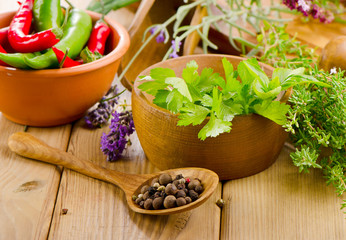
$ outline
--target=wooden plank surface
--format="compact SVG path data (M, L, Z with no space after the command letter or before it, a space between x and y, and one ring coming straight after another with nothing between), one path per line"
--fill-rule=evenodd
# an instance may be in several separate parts
M346 239L346 223L345 216L339 208L342 200L336 196L333 187L327 186L319 171L313 171L309 174L299 174L297 168L293 166L287 148L283 149L276 163L267 170L257 175L242 179L220 183L216 192L205 204L189 212L168 216L148 216L134 213L127 207L123 192L117 187L82 175L69 170L22 158L10 152L7 146L7 139L12 133L25 130L23 126L9 121L0 114L0 240L25 239L173 239L212 239L313 239ZM132 146L127 150L124 158L114 163L107 162L100 149L100 136L109 130L107 126L101 129L89 130L83 127L83 121L81 120L73 125L69 124L53 128L35 128L29 127L28 131L52 146L65 150L79 157L107 168L132 173L148 173L158 171L146 158L135 133L131 138ZM118 20L126 26L133 15L124 10L119 12L111 12L110 17ZM17 9L17 1L0 1L0 12ZM85 8L90 0L70 0L78 7ZM214 204L221 197L226 201L222 211ZM130 99L130 93L126 93L122 98ZM62 214L62 209L68 209L67 214Z
M226 207L222 210L221 239L294 239L299 240L312 239L346 239L346 223L345 216L340 209L342 198L338 198L332 186L326 186L324 178L319 170L311 171L310 174L300 174L295 166L293 166L292 161L289 156L290 150L285 147L281 153L275 164L265 171L259 174L246 178L227 182L223 186L223 197L226 202Z

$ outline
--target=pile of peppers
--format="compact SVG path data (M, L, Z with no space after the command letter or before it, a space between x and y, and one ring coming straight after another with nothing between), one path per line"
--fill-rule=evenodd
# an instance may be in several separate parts
M103 15L93 26L91 17L83 10L74 7L67 1L70 7L64 10L60 4L60 0L23 0L18 9L9 26L0 29L0 66L9 66L21 69L35 69L64 68L76 66L99 59L104 55L106 42L111 30L107 23L103 20Z

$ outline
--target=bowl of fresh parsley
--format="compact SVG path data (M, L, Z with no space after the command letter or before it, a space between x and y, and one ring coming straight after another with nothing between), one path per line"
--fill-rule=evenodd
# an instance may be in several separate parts
M221 180L241 178L255 174L264 170L274 163L279 154L288 135L282 127L287 121L286 115L290 107L286 103L293 85L305 82L316 82L316 79L304 75L304 69L300 68L293 70L281 68L275 69L268 65L257 62L256 58L248 59L229 55L205 54L186 56L168 60L156 64L144 70L136 79L132 93L133 118L139 140L148 159L160 169L164 169L184 167L201 167L210 169L216 172Z

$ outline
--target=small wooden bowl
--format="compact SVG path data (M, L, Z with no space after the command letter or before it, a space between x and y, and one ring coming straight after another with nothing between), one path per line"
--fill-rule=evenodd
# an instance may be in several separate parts
M269 167L277 158L288 135L281 126L261 116L254 114L240 116L236 116L232 122L233 126L231 132L222 134L214 138L208 138L204 141L199 140L197 136L204 124L196 126L177 127L178 117L170 112L157 106L152 103L152 96L142 92L138 88L139 83L137 78L132 93L132 100L133 116L136 130L143 149L148 159L161 170L173 168L188 167L202 167L215 171L219 176L221 180L235 179L252 175L262 171ZM225 57L236 67L245 58L227 55L217 55L209 54L207 55L191 55L169 60L153 65L142 72L139 76L144 75L149 75L151 69L157 67L170 68L174 70L177 76L181 76L182 70L190 60L194 60L199 64L199 71L206 67L210 67L223 76L223 72L221 60ZM271 76L273 68L264 64L260 64L267 75ZM287 99L287 93L282 98Z

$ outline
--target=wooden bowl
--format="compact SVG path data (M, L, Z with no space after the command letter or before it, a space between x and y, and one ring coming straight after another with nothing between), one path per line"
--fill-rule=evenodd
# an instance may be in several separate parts
M138 88L139 83L137 78L132 93L132 105L134 122L137 134L143 149L148 159L161 170L173 168L188 167L202 167L215 171L219 176L221 180L235 179L244 177L255 174L264 170L270 166L277 158L288 135L281 126L261 116L254 114L240 116L236 116L232 122L233 126L231 132L222 134L214 138L208 138L204 141L199 140L197 136L204 124L197 126L177 126L178 117L170 112L157 106L152 103L152 96L142 92ZM217 72L223 75L223 70L221 61L224 56L236 67L244 58L228 55L209 55L191 55L165 61L154 65L144 70L140 75L149 75L151 69L157 67L170 68L174 70L177 76L181 76L182 70L190 60L194 60L199 64L199 71L206 67L211 67ZM260 64L267 75L271 76L273 68L264 64ZM284 98L287 99L286 93Z
M101 99L106 93L110 87L119 66L121 58L128 49L130 42L128 34L124 27L109 18L104 18L111 28L111 34L107 43L106 56L97 61L70 68L60 69L32 70L22 70L9 67L0 66L0 110L4 116L16 123L33 126L50 126L59 125L71 122L82 117L88 109ZM0 27L8 26L15 12L6 13L0 14ZM88 12L94 23L101 15L92 12Z

